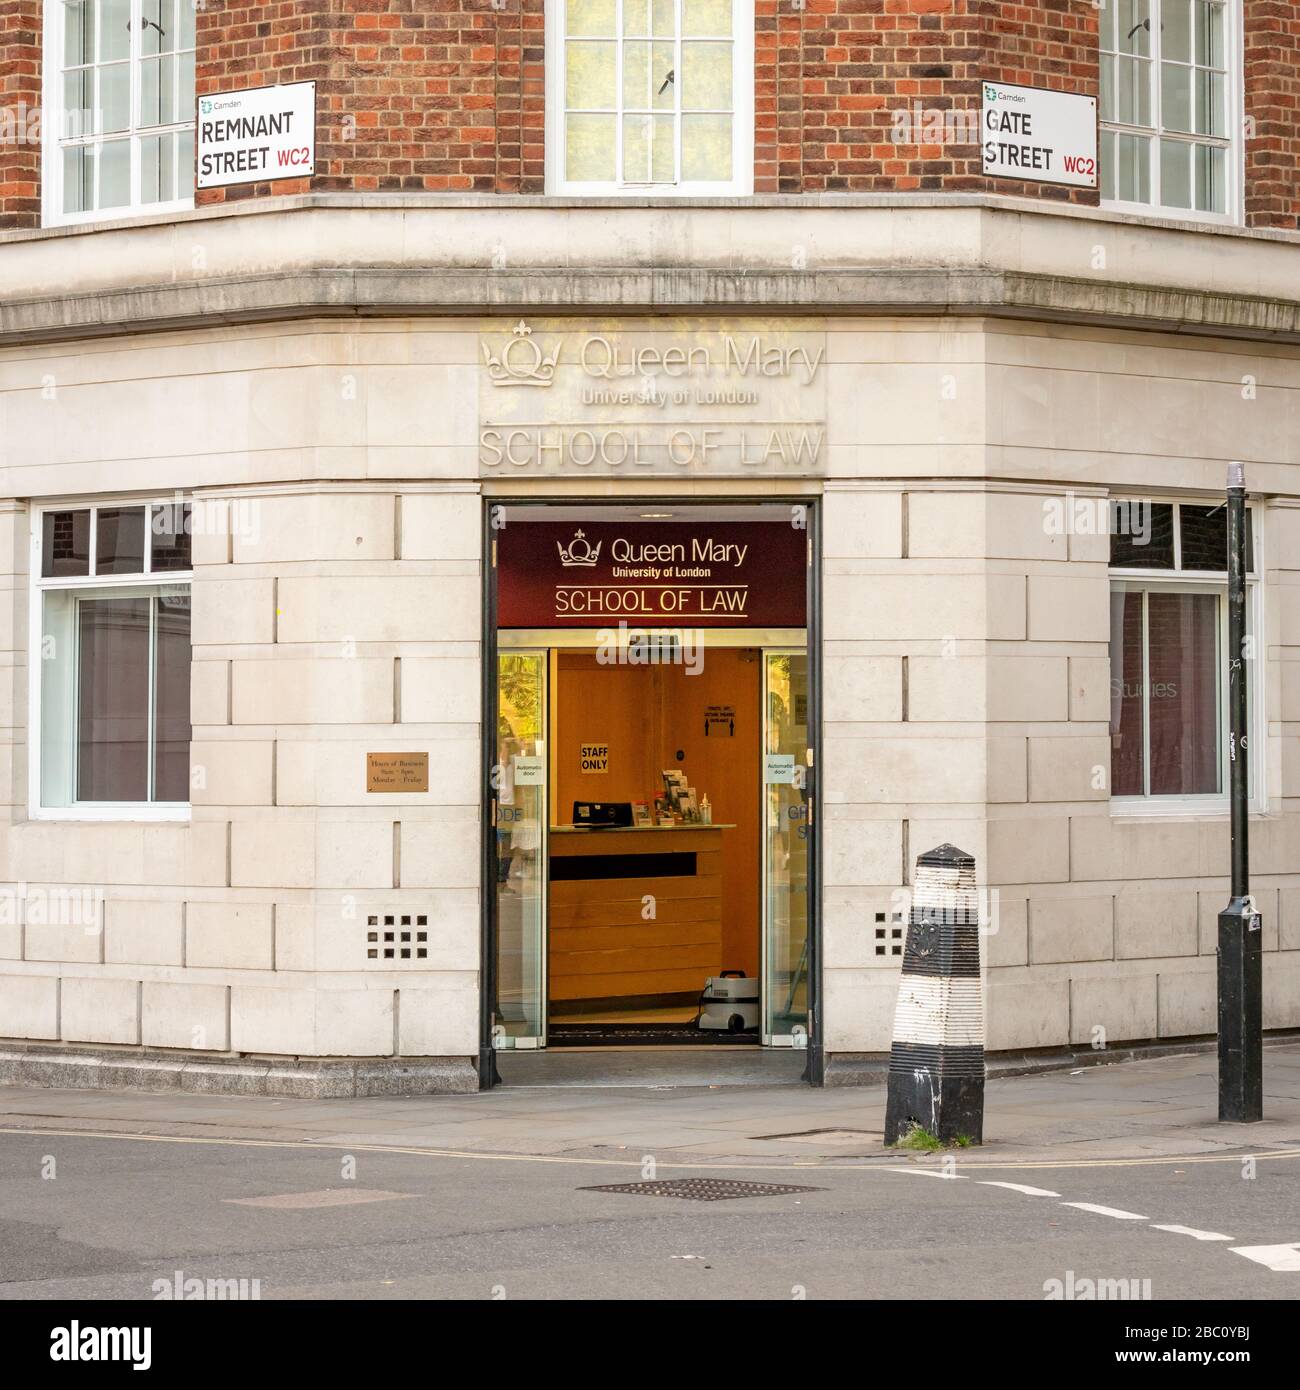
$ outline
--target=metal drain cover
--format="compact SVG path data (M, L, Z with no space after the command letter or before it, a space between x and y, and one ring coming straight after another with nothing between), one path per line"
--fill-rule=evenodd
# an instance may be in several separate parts
M685 1178L678 1179L585 1187L578 1190L675 1198L698 1201L715 1201L743 1198L784 1195L825 1190L815 1187L708 1178Z

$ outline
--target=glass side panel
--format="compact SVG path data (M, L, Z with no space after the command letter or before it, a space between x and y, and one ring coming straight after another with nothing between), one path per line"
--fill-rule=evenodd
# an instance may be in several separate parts
M765 995L764 1042L806 1037L808 1017L808 897L809 837L807 765L808 739L808 669L806 653L765 652L764 808L764 965Z
M498 934L497 995L492 1031L496 1047L518 1046L525 1039L538 1046L544 1038L545 960L545 884L547 799L545 734L546 700L546 652L502 652L498 659L497 751L494 778L497 793L496 882Z

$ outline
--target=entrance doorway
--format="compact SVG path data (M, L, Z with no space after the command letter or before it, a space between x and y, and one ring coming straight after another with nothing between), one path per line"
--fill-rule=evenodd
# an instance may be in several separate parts
M809 658L809 508L787 504L585 507L532 504L493 507L487 704L496 736L489 747L484 1069L493 1074L495 1052L584 1047L808 1047L816 1020L815 665Z

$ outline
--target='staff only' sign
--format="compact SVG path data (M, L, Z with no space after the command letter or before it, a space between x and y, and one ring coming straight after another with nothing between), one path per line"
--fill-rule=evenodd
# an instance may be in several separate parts
M202 96L198 100L196 139L197 187L201 189L313 175L314 170L316 97L314 81Z
M1095 98L1021 86L984 82L981 119L983 170L986 175L1088 187L1097 187L1097 114Z

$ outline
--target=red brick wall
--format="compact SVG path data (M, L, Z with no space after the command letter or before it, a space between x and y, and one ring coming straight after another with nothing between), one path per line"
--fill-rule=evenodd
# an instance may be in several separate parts
M319 189L540 192L544 185L544 0L227 0L198 10L198 93L277 82L316 80L320 108L316 176L200 193L199 203ZM1097 10L1085 0L803 0L755 0L755 191L760 192L971 190L1095 202L1094 192L983 178L977 142L932 133L947 113L978 113L982 77L1097 94ZM1256 226L1300 227L1300 0L1246 0L1247 222ZM0 150L0 228L39 226L39 146L29 124L40 105L40 0L0 0L0 104L7 122Z
M310 190L405 191L541 191L543 120L543 0L503 0L499 10L488 0L352 0L345 6L326 0L281 0L277 3L233 3L198 12L198 94L264 84L316 80L318 103L316 176L200 192L200 204Z
M1244 56L1246 133L1245 150L1247 223L1254 226L1300 229L1300 0L1250 0L1246 7Z
M40 145L39 141L41 0L0 0L0 115L4 120L0 135L0 229L39 227L40 223Z

